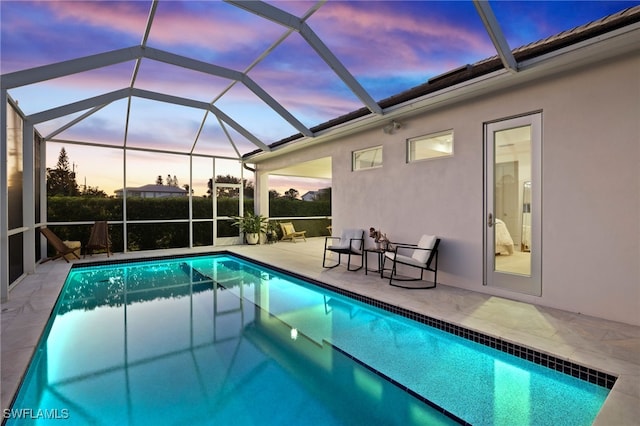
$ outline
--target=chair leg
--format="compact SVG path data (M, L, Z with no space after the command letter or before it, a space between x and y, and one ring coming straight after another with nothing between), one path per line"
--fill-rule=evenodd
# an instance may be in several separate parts
M327 250L324 251L323 260L323 267L326 268L331 269L329 268L334 268L340 265L341 258L341 254L339 252L338 255L338 259L336 264L335 265L327 266L326 263L326 256Z
M390 285L394 285L392 281L393 280L393 276L396 274L396 261L394 258L389 278L389 283Z
M384 278L384 274L386 261L387 257L384 255L383 255L381 267L380 272L380 277L381 279Z
M389 277L389 285L396 287L413 290L418 289L431 289L437 287L437 267L435 270L429 269L427 270L434 272L434 280L433 285L422 286L418 287L414 286L407 286L399 284L398 282L409 281L424 281L424 268L420 268L420 278L412 278L402 279L396 278L394 283L394 277L397 273L396 266L396 262L394 258L394 261L390 276Z
M351 266L351 252L349 252L348 256L348 260L347 269L350 271L357 271L363 268L363 259L361 255L361 263L359 267L354 269L351 269L350 264Z

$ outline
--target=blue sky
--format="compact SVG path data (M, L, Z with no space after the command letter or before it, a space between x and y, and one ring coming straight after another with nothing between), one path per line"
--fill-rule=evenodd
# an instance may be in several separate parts
M330 1L313 13L306 22L372 97L377 101L411 88L443 72L496 55L471 1ZM2 1L0 5L0 72L4 74L62 61L137 45L142 42L151 1ZM229 4L217 1L161 1L147 42L148 46L243 72L286 31L284 27ZM363 107L362 103L323 61L302 37L294 32L248 72L249 76L308 128ZM297 133L296 129L272 111L241 83L231 86L228 80L143 59L135 87L208 102L216 100L215 105L267 144ZM215 118L198 110L139 99L133 99L127 146L178 151L190 150L197 139L195 152L231 156L235 151ZM636 5L638 1L491 1L491 6L512 49L550 36ZM27 115L129 86L134 67L133 61L8 91ZM116 146L123 146L127 100L114 103L58 136L62 139L84 141ZM315 3L307 1L275 1L269 3L295 16L303 16ZM40 124L37 129L45 136L77 115ZM232 139L242 154L256 148L245 138L231 130Z

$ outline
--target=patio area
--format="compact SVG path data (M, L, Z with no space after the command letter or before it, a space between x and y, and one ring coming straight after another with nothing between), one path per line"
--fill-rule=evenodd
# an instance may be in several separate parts
M436 289L415 291L392 287L376 273L365 275L364 271L348 272L344 266L333 269L322 269L324 238L308 238L306 242L280 242L270 245L229 247L167 250L149 252L119 253L110 258L115 260L188 253L199 253L217 250L228 250L289 271L378 300L546 353L592 368L618 376L617 381L595 423L599 425L633 425L640 416L640 327L633 326L505 299L439 284ZM8 407L18 386L69 270L71 265L60 260L39 265L35 273L26 277L10 294L9 301L1 305L2 381L2 409ZM98 254L77 263L108 259L105 254Z

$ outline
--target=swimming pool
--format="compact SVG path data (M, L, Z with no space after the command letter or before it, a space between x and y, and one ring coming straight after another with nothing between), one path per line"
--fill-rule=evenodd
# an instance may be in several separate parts
M408 424L447 424L466 422L473 424L591 424L607 395L608 389L423 324L364 302L228 254L88 266L73 266L14 403L8 424L28 424L64 419L66 424ZM441 328L463 335L468 331L444 324ZM598 372L586 371L586 375L600 377ZM533 351L523 356L541 357ZM523 348L513 347L521 357Z

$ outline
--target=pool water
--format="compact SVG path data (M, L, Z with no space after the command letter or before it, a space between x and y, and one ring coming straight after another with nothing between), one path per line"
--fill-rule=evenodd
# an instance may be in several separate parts
M279 272L224 254L72 268L14 403L7 424L63 424L196 425L432 425L466 423L477 425L591 425L609 392L603 388L346 297Z

